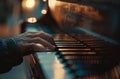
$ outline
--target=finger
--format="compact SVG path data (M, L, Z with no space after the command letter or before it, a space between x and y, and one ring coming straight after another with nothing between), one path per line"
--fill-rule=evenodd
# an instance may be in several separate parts
M26 43L25 45L24 43L23 49L24 47L23 51L25 52L22 52L22 56L28 55L35 52L47 52L54 51L50 49L46 49L43 45L34 43Z
M27 34L27 37L35 38L33 37L40 37L46 40L52 44L54 44L54 42L53 37L46 33L42 32L38 32L33 34L31 32L28 36Z
M55 48L55 46L43 39L39 37L35 37L37 38L30 39L25 42L30 43L38 43L42 45L47 48L54 50Z
M36 32L25 32L25 34L34 34L38 32Z
M52 49L48 49L50 48L44 47L44 46L40 44L36 44L35 49L34 47L34 51L45 52L50 52L54 50ZM42 47L42 49L39 48Z

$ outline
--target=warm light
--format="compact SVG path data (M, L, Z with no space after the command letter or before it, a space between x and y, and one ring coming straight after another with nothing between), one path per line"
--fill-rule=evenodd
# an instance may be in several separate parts
M48 0L48 4L51 10L52 8L52 10L56 9L56 6L60 6L63 5L62 2L55 0Z
M49 6L54 7L56 4L56 0L49 0Z
M47 0L43 0L43 2L47 2Z
M36 3L36 1L34 0L23 0L22 3L22 7L28 9L34 8Z
M35 0L27 0L26 3L26 7L31 8L35 6Z
M43 14L47 14L47 9L46 11L45 9L40 12Z
M31 17L27 19L27 22L32 23L36 23L37 21L37 19L35 17Z

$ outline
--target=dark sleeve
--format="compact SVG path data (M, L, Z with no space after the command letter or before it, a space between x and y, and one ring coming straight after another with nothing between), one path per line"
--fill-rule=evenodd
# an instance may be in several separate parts
M20 54L18 47L15 41L13 40L15 39L9 38L11 39L3 40L5 39L0 39L0 73L3 73L9 71L12 67L21 63L22 61L23 60L21 55Z

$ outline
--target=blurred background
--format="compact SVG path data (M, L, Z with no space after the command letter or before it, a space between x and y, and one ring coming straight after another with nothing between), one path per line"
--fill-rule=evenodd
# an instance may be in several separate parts
M4 37L4 38L15 35L20 33L21 31L20 27L23 22L36 23L38 18L39 18L45 14L47 13L47 0L0 0L0 37Z
M119 7L120 1L118 0L89 0L84 0L80 1L74 0L34 0L0 0L0 36L5 38L6 37L12 36L20 33L25 31L26 25L27 24L34 26L33 24L42 24L43 25L42 28L44 28L44 24L45 25L53 29L55 29L54 31L57 32L59 32L59 30L55 30L59 27L56 26L60 26L60 28L67 29L69 28L69 32L73 32L81 33L79 29L81 28L81 27L97 33L120 42L120 38L119 33L120 25L119 20L120 22L120 12ZM32 32L36 30L32 28ZM40 27L37 25L36 25L38 29ZM106 31L107 29L107 33Z

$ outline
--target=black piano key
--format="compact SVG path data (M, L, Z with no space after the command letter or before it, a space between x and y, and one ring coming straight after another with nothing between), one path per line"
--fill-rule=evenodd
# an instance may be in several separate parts
M72 59L70 60L66 60L67 64L73 65L76 64L76 65L79 64L84 64L88 65L91 64L92 65L97 64L101 64L102 63L102 59L96 60L98 59L94 60L78 60L80 59L76 60Z
M83 56L76 55L78 56L72 55L74 56L68 55L63 57L65 60L97 60L101 59L101 56L96 56L92 55L91 57L91 55L89 56L81 55Z
M63 58L67 56L78 56L82 57L91 56L97 56L96 53L97 52L58 52L57 55L59 58Z
M77 40L73 39L69 38L71 39L54 39L55 42L77 42Z
M105 48L94 48L94 51L100 52L101 51L105 51Z
M113 46L113 44L103 41L84 41L84 43L90 46L93 45L106 47L109 46Z

